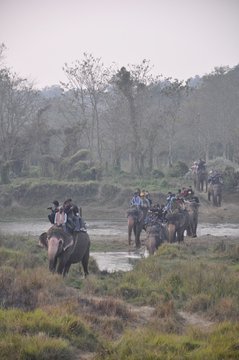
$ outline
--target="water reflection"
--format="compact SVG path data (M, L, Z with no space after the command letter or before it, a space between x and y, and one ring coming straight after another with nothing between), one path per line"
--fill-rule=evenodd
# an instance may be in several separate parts
M133 252L91 252L91 256L95 259L100 270L101 271L113 272L118 271L128 271L132 270L132 269L139 259L140 259L147 256L147 253L143 251L137 253Z
M106 270L109 272L120 271L130 271L138 260L148 255L143 249L141 252L93 252L91 254L95 259L101 271ZM49 222L45 220L38 220L32 219L32 220L13 222L14 221L0 222L0 231L9 234L17 234L33 236L39 237L38 236L49 228ZM98 221L87 221L89 235L93 237L102 237L119 236L127 238L127 227L126 220L110 221L96 220ZM216 236L224 236L239 237L239 224L207 224L199 224L198 229L198 236L202 236L208 234Z
M199 236L208 235L208 234L216 236L228 236L235 237L239 236L239 224L209 224L203 223L205 224L199 224L197 233L198 235Z

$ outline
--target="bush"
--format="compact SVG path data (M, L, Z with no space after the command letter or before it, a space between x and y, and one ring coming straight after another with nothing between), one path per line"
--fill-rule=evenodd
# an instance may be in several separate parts
M163 188L168 188L169 186L169 184L167 180L163 179L160 184L160 187Z
M176 163L169 169L168 174L169 176L176 177L184 176L189 170L188 166L183 162L181 161L179 161Z
M0 310L0 318L1 322L0 333L0 347L1 359L74 359L72 345L84 351L95 351L97 347L98 343L96 336L92 333L81 319L77 316L64 311L61 306L46 312L39 309L34 311L26 312L19 310ZM16 354L22 354L18 356L14 357L14 350Z
M223 175L223 178L224 186L226 190L230 190L237 186L238 184L237 174L235 173L235 169L233 167L229 166L227 166L224 171L222 175Z
M153 178L163 178L165 176L163 172L164 171L162 171L158 169L156 169L152 170L152 174L151 172Z

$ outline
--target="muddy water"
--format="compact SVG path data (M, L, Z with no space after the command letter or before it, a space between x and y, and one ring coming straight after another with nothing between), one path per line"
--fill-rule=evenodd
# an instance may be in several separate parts
M136 261L148 255L146 251L143 249L136 252L91 252L91 256L96 260L100 270L105 270L109 272L118 271L128 271L132 269ZM112 221L105 221L100 220L87 222L88 233L93 241L99 237L104 238L116 237L118 236L127 239L127 225L125 219L124 220ZM49 222L45 220L39 220L34 219L22 222L0 222L0 231L9 234L19 234L32 236L32 235L37 237L49 228ZM221 236L239 237L239 224L207 224L205 223L198 226L198 236L208 235Z

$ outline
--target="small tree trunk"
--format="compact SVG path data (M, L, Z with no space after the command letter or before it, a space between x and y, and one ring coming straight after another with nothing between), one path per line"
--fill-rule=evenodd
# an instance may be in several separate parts
M9 184L10 182L9 176L10 168L9 163L7 162L2 164L1 165L0 169L1 173L1 183L4 184Z

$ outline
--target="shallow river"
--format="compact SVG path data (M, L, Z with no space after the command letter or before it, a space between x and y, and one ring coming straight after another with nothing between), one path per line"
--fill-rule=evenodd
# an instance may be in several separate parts
M119 271L130 271L137 260L148 255L146 251L143 249L136 252L91 252L91 256L96 260L100 270L107 270L108 272ZM88 234L93 238L97 236L102 237L119 236L127 239L127 224L125 218L124 220L112 221L103 221L99 220L93 221L87 221ZM0 231L4 233L13 234L18 234L38 236L49 228L49 223L45 220L37 220L34 219L22 222L12 222L8 221L4 222L0 222ZM205 224L207 223L198 225L198 236L206 235L208 234L216 236L222 236L239 237L239 224Z

